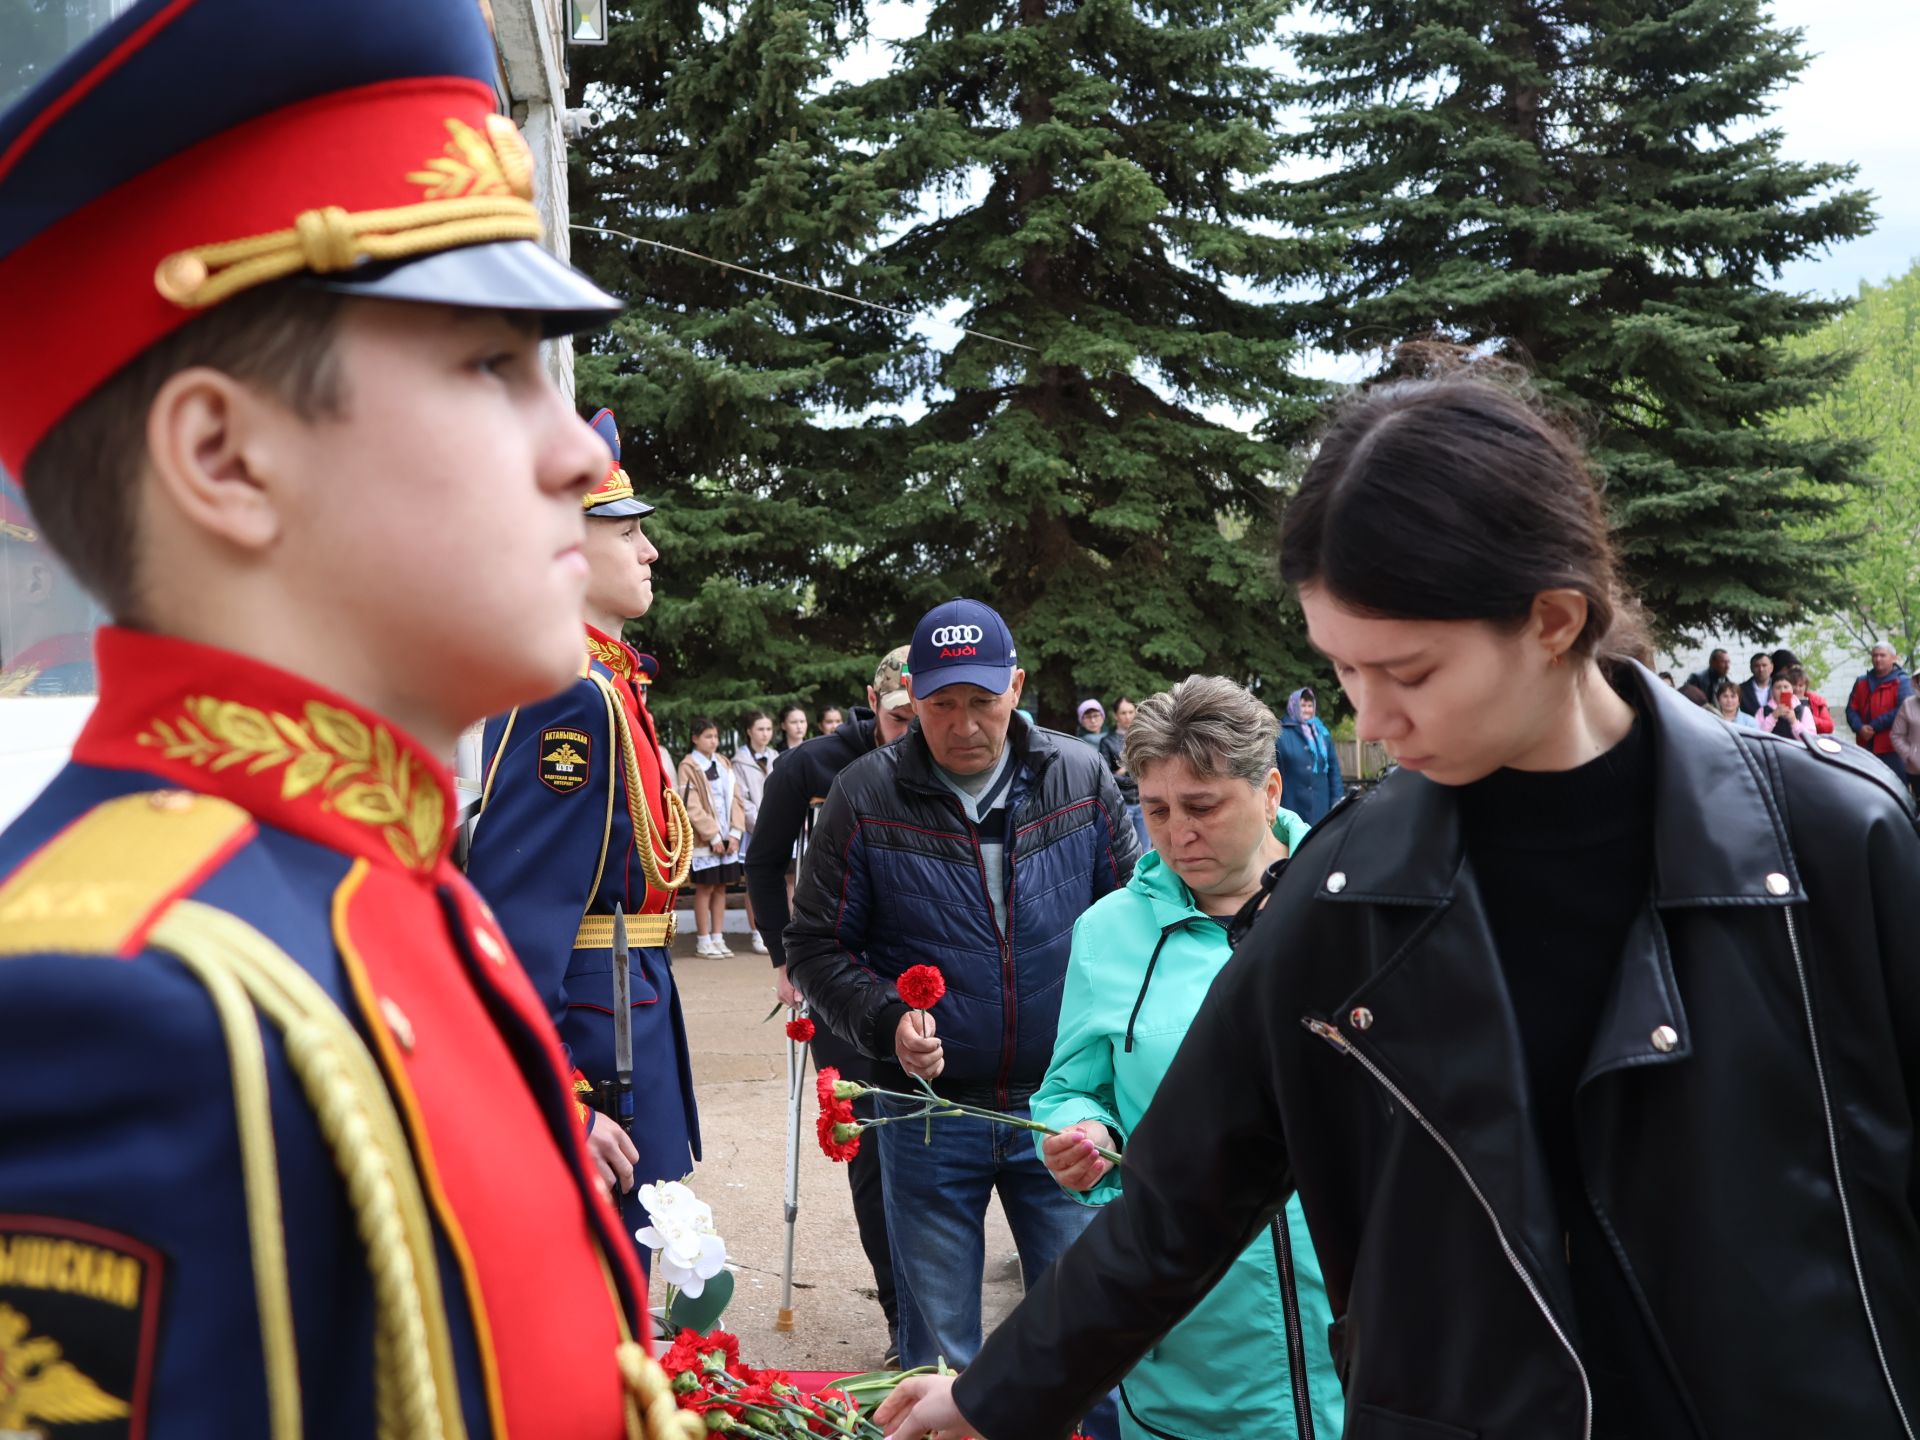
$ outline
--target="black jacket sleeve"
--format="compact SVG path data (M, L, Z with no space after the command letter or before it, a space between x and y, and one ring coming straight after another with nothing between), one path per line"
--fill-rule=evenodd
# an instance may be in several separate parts
M773 966L787 965L783 936L791 915L784 877L796 840L800 836L811 800L810 766L801 762L798 750L775 764L766 782L753 839L744 864L748 894Z
M806 996L813 1014L832 1031L872 1059L894 1059L893 1037L899 1018L908 1011L892 985L878 977L865 963L865 944L873 897L858 834L859 816L844 784L835 783L815 823L812 841L797 880L793 914L784 936L789 981Z
M1138 804L1137 780L1132 775L1120 773L1124 760L1124 738L1116 731L1111 731L1101 737L1099 751L1109 770L1113 774L1124 803L1128 805Z
M1113 775L1104 773L1100 778L1099 799L1105 813L1112 851L1112 866L1104 873L1096 872L1094 899L1124 886L1143 853L1133 824L1126 812L1126 803Z
M987 1440L1051 1440L1069 1435L1075 1421L1121 1380L1154 1343L1193 1309L1283 1205L1292 1187L1276 1097L1273 1025L1280 1023L1266 978L1277 972L1271 906L1212 988L1124 1154L1122 1191L1029 1292L958 1379L954 1395L973 1433Z

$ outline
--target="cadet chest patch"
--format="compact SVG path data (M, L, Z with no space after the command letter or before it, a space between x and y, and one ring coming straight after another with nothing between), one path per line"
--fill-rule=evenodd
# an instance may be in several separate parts
M571 727L554 727L543 731L537 748L540 781L551 789L564 795L587 784L590 775L592 740L585 732Z
M58 1218L0 1214L0 1435L70 1436L77 1440L137 1440L145 1434L161 1285L162 1260L154 1250L125 1235Z

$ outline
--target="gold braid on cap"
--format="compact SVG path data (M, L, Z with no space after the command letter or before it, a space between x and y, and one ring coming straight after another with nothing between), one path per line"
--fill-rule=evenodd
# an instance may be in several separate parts
M544 230L532 200L532 156L524 138L509 118L493 113L479 130L453 117L444 121L449 137L443 150L405 178L423 188L425 198L415 203L354 213L335 205L301 211L290 228L239 239L196 246L167 255L155 269L155 287L166 300L184 308L199 309L218 304L242 290L302 272L326 274L348 270L361 262L404 259L480 243L541 238Z
M475 196L353 214L335 206L301 212L292 228L244 239L190 248L167 256L156 269L155 285L163 297L182 308L199 309L220 303L239 291L304 271L324 274L348 270L361 261L407 258L473 244L514 239L540 240L543 230L533 205L517 198Z

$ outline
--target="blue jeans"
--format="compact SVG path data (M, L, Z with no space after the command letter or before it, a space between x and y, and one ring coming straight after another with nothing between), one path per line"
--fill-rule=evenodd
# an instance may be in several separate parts
M1145 825L1142 806L1138 804L1128 804L1125 808L1128 816L1132 823L1140 843L1142 855L1153 848Z
M997 1191L1014 1236L1027 1290L1088 1225L1097 1211L1068 1197L1038 1159L1032 1133L968 1118L935 1119L928 1145L924 1123L909 1121L877 1128L889 1233L897 1287L912 1302L899 1307L899 1351L903 1369L933 1364L940 1356L957 1369L971 1363L982 1343L981 1298L985 1259L984 1222L990 1196ZM1115 1440L1119 1428L1112 1397L1106 1398L1080 1427L1096 1440ZM1009 1113L1029 1118L1025 1104L1009 1108Z

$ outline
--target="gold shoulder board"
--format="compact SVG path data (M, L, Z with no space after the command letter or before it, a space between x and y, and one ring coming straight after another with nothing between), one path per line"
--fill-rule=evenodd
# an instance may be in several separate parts
M46 952L117 954L137 942L166 906L249 833L254 821L248 812L227 800L167 788L103 801L64 829L0 883L0 956Z

